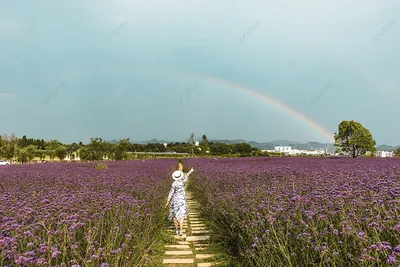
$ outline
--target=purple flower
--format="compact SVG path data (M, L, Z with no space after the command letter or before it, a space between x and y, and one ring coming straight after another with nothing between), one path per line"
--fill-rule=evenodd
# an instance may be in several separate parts
M387 264L394 264L398 262L395 257L396 256L390 255L388 258L387 262L389 263Z
M52 254L52 258L56 258L63 253L60 252L60 251L54 251Z

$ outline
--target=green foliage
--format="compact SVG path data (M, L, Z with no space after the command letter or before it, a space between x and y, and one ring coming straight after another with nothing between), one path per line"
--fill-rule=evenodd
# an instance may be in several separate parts
M46 156L46 151L42 150L37 150L36 154L40 159L42 162L43 162Z
M155 143L150 143L142 146L142 151L139 152L165 152L167 150L163 144Z
M335 141L335 146L341 147L343 152L345 152L352 156L353 158L364 155L368 152L374 154L376 150L375 148L376 142L373 138L369 130L365 128L358 122L351 120L353 121L342 121L339 125L339 133L334 135Z
M237 154L238 154L243 157L244 156L251 156L252 152L252 148L250 144L246 143L241 143L237 144L233 144L231 145L231 149L232 153Z
M88 148L87 147L84 147L80 148L79 152L79 156L81 161L89 161L90 159L90 153Z
M400 157L400 147L398 147L394 152L394 154L396 157Z
M20 139L18 141L18 147L20 148L24 148L28 146L29 145L26 135L25 135Z
M67 156L70 157L71 160L74 160L76 154L80 147L77 143L74 142L74 143L67 145L66 144L66 148Z
M14 157L15 153L15 145L6 138L3 138L1 135L0 138L0 158L4 158L7 160L11 159Z
M200 142L201 154L207 154L207 151L209 151L209 143L207 138L206 135L203 135L202 137L202 141Z
M103 160L103 158L107 155L110 150L110 144L100 138L91 138L90 144L86 146L81 148L79 152L81 160L86 161L96 161Z
M139 155L129 152L167 152L186 153L194 155L195 152L204 156L244 157L251 156L268 156L268 153L262 152L256 148L252 148L248 143L234 144L215 143L209 141L206 135L202 136L199 147L195 147L195 136L193 132L186 142L178 142L170 143L165 146L159 143L137 144L131 143L129 138L122 139L116 144L110 143L100 138L91 138L90 143L86 145L81 142L69 144L64 144L56 140L50 140L45 142L43 139L35 139L24 136L19 139L13 134L10 136L6 135L0 136L0 158L11 159L15 156L17 156L16 149L30 148L25 152L28 153L25 160L28 162L33 159L32 155L39 157L43 162L47 154L52 161L56 158L62 160L68 156L70 160L74 160L76 156L79 156L81 161L96 161L105 159L118 160L122 160L157 157L153 155ZM22 154L18 157L25 161L24 152L18 152ZM170 157L178 157L180 156L171 154Z
M195 141L194 139L195 135L193 132L188 139L187 141L190 146L190 151L191 155L194 155L194 147Z
M51 140L47 142L45 146L47 154L48 154L51 160L54 160L55 157L57 157L57 148L64 145L62 143L56 140Z
M36 156L37 152L37 149L35 145L29 145L24 149L26 149L27 157L28 162L32 161L32 159Z
M29 156L28 158L28 153L26 148L21 148L23 149L18 149L17 152L17 161L23 164L28 162Z
M55 151L55 155L61 160L59 161L63 161L64 159L67 155L67 150L65 146L61 145L57 147Z
M127 154L129 147L130 143L129 138L124 138L126 139L121 139L118 144L115 145L113 149L113 157L111 157L115 160L122 160L127 159Z
M230 154L231 152L231 147L229 145L222 143L214 143L210 145L210 152L214 155L219 155Z
M45 148L45 142L43 139L39 139L27 138L25 134L22 138L17 140L17 144L19 148L24 148L29 146L32 145L37 149L44 150Z

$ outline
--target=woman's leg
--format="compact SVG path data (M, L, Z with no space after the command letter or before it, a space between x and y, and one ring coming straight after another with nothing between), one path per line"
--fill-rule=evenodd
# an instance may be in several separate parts
M183 219L182 217L182 220L181 218L179 222L180 224L180 230L182 233L183 227L184 217Z
M174 222L174 224L177 231L178 229L179 223L177 219L175 217Z

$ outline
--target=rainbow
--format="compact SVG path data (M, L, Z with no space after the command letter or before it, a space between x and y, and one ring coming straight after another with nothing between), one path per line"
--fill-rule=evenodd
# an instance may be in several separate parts
M189 73L187 76L193 76L209 82L213 84L220 85L234 90L239 91L259 99L273 106L279 110L284 112L302 122L317 132L322 136L329 142L334 142L333 133L317 123L313 120L302 113L285 104L280 101L265 94L248 87L238 84L229 81L224 79L211 76L205 76L205 75Z

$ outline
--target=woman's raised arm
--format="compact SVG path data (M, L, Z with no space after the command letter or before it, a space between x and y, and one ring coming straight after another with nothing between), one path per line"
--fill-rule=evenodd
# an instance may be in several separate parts
M185 175L184 179L184 183L186 183L189 176L194 170L193 168Z

